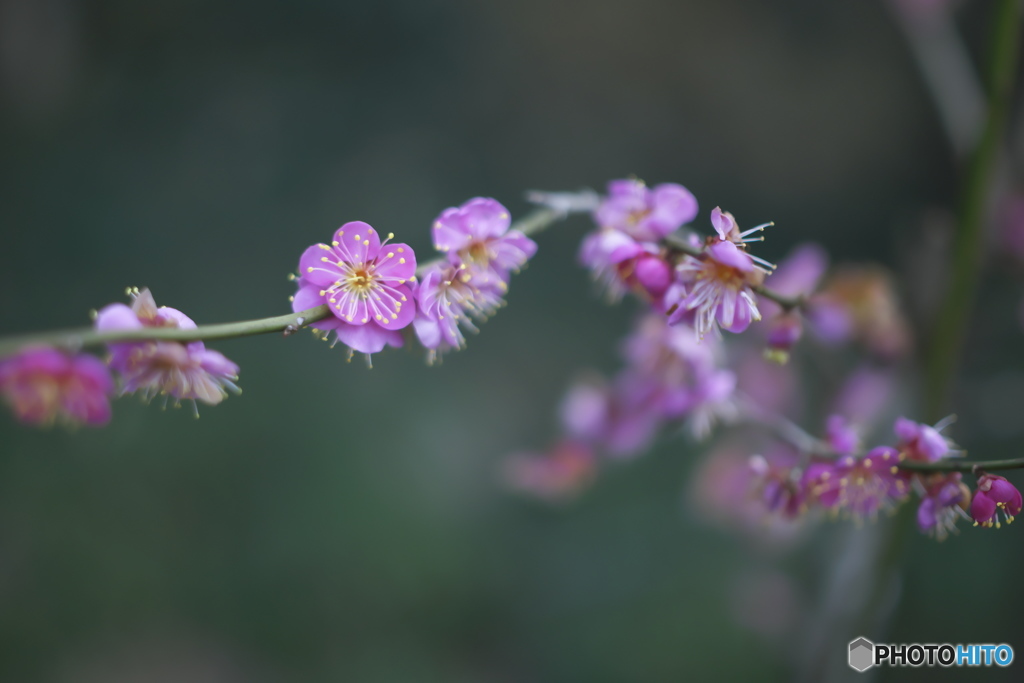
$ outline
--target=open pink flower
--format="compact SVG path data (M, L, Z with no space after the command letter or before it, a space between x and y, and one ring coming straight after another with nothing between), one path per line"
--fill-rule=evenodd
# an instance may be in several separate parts
M477 286L508 282L510 273L523 267L537 251L536 243L517 230L509 230L511 219L508 210L495 199L478 197L469 200L460 206L448 208L437 217L433 225L433 241L436 249L447 254L450 262L457 266L465 265L470 271Z
M84 354L72 356L48 347L26 349L17 355L0 360L0 394L10 406L18 419L28 424L47 425L59 420L74 424L80 423L95 426L106 424L111 416L109 397L113 392L114 386L107 367L97 358Z
M462 349L465 345L465 339L462 329L477 332L474 322L482 322L495 313L504 303L501 294L503 290L492 277L480 282L476 273L466 267L448 264L430 267L424 276L417 291L418 312L413 324L417 335L423 346L432 352L431 361L445 349Z
M416 256L407 244L389 242L391 234L382 242L376 230L364 222L356 221L344 224L337 230L330 245L320 243L307 248L300 258L298 288L291 306L295 312L326 304L334 317L313 323L312 328L326 332L334 331L337 339L354 350L367 354L379 352L387 345L402 346L401 330L411 323L416 314L415 297L410 286L415 280Z
M697 200L684 186L673 183L664 183L649 189L642 180L635 179L609 181L607 196L594 212L594 219L600 228L617 231L637 242L655 242L673 232L696 217L698 210Z
M364 325L372 322L387 330L399 330L410 324L415 314L411 291L406 284L415 278L416 258L411 248L402 243L388 244L392 234L382 243L376 231L365 222L355 221L344 224L336 231L331 245L320 243L307 248L300 258L299 271L303 286L319 287L317 294L339 320L355 326Z
M145 401L162 394L177 399L199 401L212 405L219 404L227 395L227 390L237 392L238 366L220 353L206 348L203 342L197 341L184 344L172 341L146 341L110 344L109 366L120 374L122 394L140 392ZM196 328L195 323L179 310L164 306L157 307L150 290L132 291L133 302L131 307L120 303L109 304L99 312L95 324L97 329L103 331L167 327L187 330Z
M720 327L729 331L738 333L746 330L750 323L761 318L756 298L750 286L761 283L763 272L757 269L750 255L730 241L720 241L708 247L700 258L688 256L677 266L677 274L684 287L670 290L676 298L672 300L668 294L665 302L671 312L669 319L671 325L684 319L688 312L694 312L694 329L700 338Z
M763 240L762 236L752 236L772 224L763 224L741 233L732 215L716 207L711 214L711 221L717 235L706 238L703 252L697 257L686 255L676 268L676 282L665 291L664 306L671 324L691 320L698 337L702 338L710 331L718 332L719 328L738 333L744 331L751 323L761 318L753 288L763 283L766 274L774 268L772 264L748 253L746 243Z

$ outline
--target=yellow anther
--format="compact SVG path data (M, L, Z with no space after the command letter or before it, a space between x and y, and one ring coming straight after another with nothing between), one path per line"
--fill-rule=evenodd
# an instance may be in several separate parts
M337 240L333 240L335 241L332 241L332 246L339 246L340 244Z
M330 259L327 257L321 257L321 261L324 262L330 262Z
M404 253L404 248L400 247L396 250L400 253Z
M368 240L364 240L363 242L364 246L368 246L369 245L369 241Z
M394 238L394 233L389 231L387 239L389 239L389 240Z
M312 273L314 270L314 268L312 267L307 267L307 271L308 273Z
M360 235L356 235L354 239L358 242L359 241L362 239Z
M319 242L317 246L321 249L326 250L330 250L330 247L325 244L320 243Z
M404 264L406 263L406 259L403 257L404 258L400 258L399 261L400 264Z
M388 258L392 258L395 256L394 252L388 252L387 257Z
M393 319L397 319L398 317L398 315L396 314L391 314L391 318Z
M325 296L326 294L326 290L320 290L319 295L321 296Z

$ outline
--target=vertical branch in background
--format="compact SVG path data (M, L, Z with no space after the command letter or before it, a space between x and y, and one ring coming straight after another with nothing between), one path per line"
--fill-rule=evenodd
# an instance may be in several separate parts
M956 29L952 6L922 7L892 0L889 5L896 20L903 29L908 45L931 95L933 102L953 150L958 159L966 157L976 147L985 109L985 95L967 49Z
M925 382L928 420L938 420L947 409L979 283L979 276L984 254L987 218L992 180L1000 152L1013 91L1020 34L1021 0L997 0L994 13L985 83L987 107L985 122L979 141L971 156L960 199L949 281L937 322L931 335L931 345L927 359Z
M977 291L985 244L986 226L992 183L1003 140L1013 88L1020 34L1021 0L996 0L985 74L986 106L984 126L969 159L960 197L949 281L938 320L933 331L925 369L926 410L930 421L938 420L947 408ZM879 526L877 534L851 532L841 556L836 561L821 605L808 632L816 647L807 649L799 679L806 681L848 680L857 675L845 665L845 650L836 648L856 635L882 637L881 631L898 604L901 588L901 567L905 557L908 532L914 517L914 509L905 504L894 518Z

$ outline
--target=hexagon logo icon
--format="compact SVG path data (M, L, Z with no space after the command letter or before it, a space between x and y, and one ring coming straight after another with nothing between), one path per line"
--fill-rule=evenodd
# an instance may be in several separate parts
M874 644L862 636L849 643L849 657L848 662L850 667L859 672L863 672L874 665L873 658Z

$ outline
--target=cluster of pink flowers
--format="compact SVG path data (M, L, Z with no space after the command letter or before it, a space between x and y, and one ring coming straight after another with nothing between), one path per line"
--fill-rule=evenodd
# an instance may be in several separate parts
M388 346L401 347L405 341L401 331L411 325L431 361L447 350L465 347L464 329L475 331L474 321L481 322L501 307L511 274L524 266L537 250L536 243L517 230L510 230L511 218L507 209L492 198L473 198L462 205L444 210L433 223L433 244L443 258L424 266L418 275L416 255L408 244L390 242L392 234L382 241L374 228L361 221L347 223L336 231L331 244L316 244L308 248L299 260L298 290L291 302L295 312L326 304L333 315L310 326L325 335L333 331L336 339L355 351L370 355Z
M146 402L157 396L164 396L166 400L200 402L215 406L227 396L227 390L240 392L235 383L240 368L219 352L207 349L200 340L185 344L175 341L141 341L110 343L106 363L88 354L67 352L48 347L32 347L0 361L0 390L17 418L29 424L50 425L59 420L68 424L105 425L111 418L110 397L116 394L139 393ZM101 332L153 328L196 329L195 323L178 309L157 306L149 290L129 289L133 304L111 303L96 314L95 328Z
M888 273L879 267L844 266L827 275L828 258L818 245L800 245L777 268L748 250L770 223L741 231L734 216L716 207L709 215L713 234L702 238L687 227L698 215L697 200L685 187L670 183L648 188L639 179L611 181L606 197L598 199L539 193L535 196L553 209L567 211L587 207L598 227L584 238L578 257L614 302L631 292L645 309L623 346L624 368L610 381L592 374L572 385L561 405L561 437L550 451L516 454L506 469L511 486L550 499L577 493L596 475L602 459L642 454L666 426L688 423L695 438L706 438L716 422L740 420L746 425L760 424L788 438L755 455L742 456L742 444L717 450L696 478L696 497L704 511L763 530L768 519L773 529L791 531L815 511L861 520L892 510L915 494L919 499L917 519L921 530L942 539L955 529L957 519L971 517L981 526L996 526L1020 513L1020 494L1003 478L983 473L973 498L960 472L915 472L904 463L932 463L960 454L941 433L946 423L934 427L899 418L895 424L896 443L864 451L861 440L878 416L893 387L884 370L855 370L816 439L788 420L796 378L786 361L807 327L822 345L858 344L880 369L905 355L912 342ZM762 347L767 364L748 355L750 341L727 344L720 330L739 333L754 330L743 337Z
M999 527L1002 519L1009 522L1021 511L1021 493L1003 477L981 473L973 497L960 472L917 472L900 466L908 462L933 462L956 454L952 444L934 427L900 418L895 422L896 444L882 445L860 454L857 439L831 419L823 444L833 449L828 453L805 453L790 445L778 444L764 455L737 457L733 448L714 453L697 479L700 486L712 487L714 494L704 496L705 512L728 518L750 529L763 527L766 520L774 521L770 528L793 526L821 512L857 520L873 520L882 512L890 512L916 495L919 500L916 519L920 530L941 540L956 530L958 519L973 519L975 525Z
M863 437L877 421L892 387L886 368L908 351L912 342L888 273L877 267L845 266L828 273L828 258L818 245L799 245L778 267L749 252L770 222L742 231L733 215L716 207L710 213L711 234L702 237L689 227L698 215L698 202L687 188L670 182L649 188L640 180L630 179L609 182L607 196L535 193L536 199L557 213L589 211L597 227L583 238L578 258L615 301L631 292L643 307L622 346L623 367L610 379L593 373L573 384L561 404L559 439L549 451L516 454L504 469L511 486L553 500L581 491L598 473L602 459L625 459L647 451L656 437L673 425L686 425L695 439L708 438L717 423L740 421L745 428L766 428L783 439L766 448L731 445L712 454L696 478L699 504L708 513L744 523L774 519L773 528L793 529L813 511L869 520L917 495L920 530L943 539L962 517L973 518L976 525L997 527L1021 513L1021 493L1004 478L979 471L973 496L959 471L916 471L909 463L935 463L961 454L942 433L947 421L931 427L901 417L894 423L895 443L864 450ZM465 347L465 334L503 305L511 277L535 255L538 245L512 226L509 211L495 199L479 197L443 211L432 224L432 243L439 256L423 265L411 247L359 220L341 225L329 243L314 244L301 253L292 308L295 313L321 308L309 324L316 334L369 356L415 337L431 362L447 351ZM91 356L36 345L0 361L0 392L20 420L39 425L58 421L99 425L110 420L110 397L117 393L216 405L237 388L238 365L186 334L197 325L178 309L157 306L149 290L133 289L131 305L112 303L98 312L94 326L99 333L128 332L130 339L110 342L105 363ZM806 326L814 340L827 345L855 343L868 353L868 365L853 370L816 438L795 425L797 377L788 361ZM182 330L181 341L136 335L146 330Z
M431 361L447 350L465 346L464 330L476 331L475 325L502 307L509 280L536 252L536 244L520 231L512 230L509 211L493 198L476 198L442 212L433 223L433 244L441 255L418 273L416 255L410 245L392 242L393 234L383 239L372 226L360 221L346 223L336 231L330 244L315 244L304 251L299 260L298 289L291 302L295 313L326 304L331 315L309 325L321 337L333 332L336 340L368 357L388 346L401 347L405 340L402 331L413 330ZM137 393L146 401L162 395L166 401L218 404L231 392L237 392L238 365L198 340L187 342L154 339L110 343L106 364L92 356L36 346L0 360L0 393L22 422L48 425L56 421L101 425L110 419L109 398L116 393ZM96 314L95 329L103 334L151 329L195 330L196 324L179 310L156 304L149 290L128 289L132 304L111 303Z

